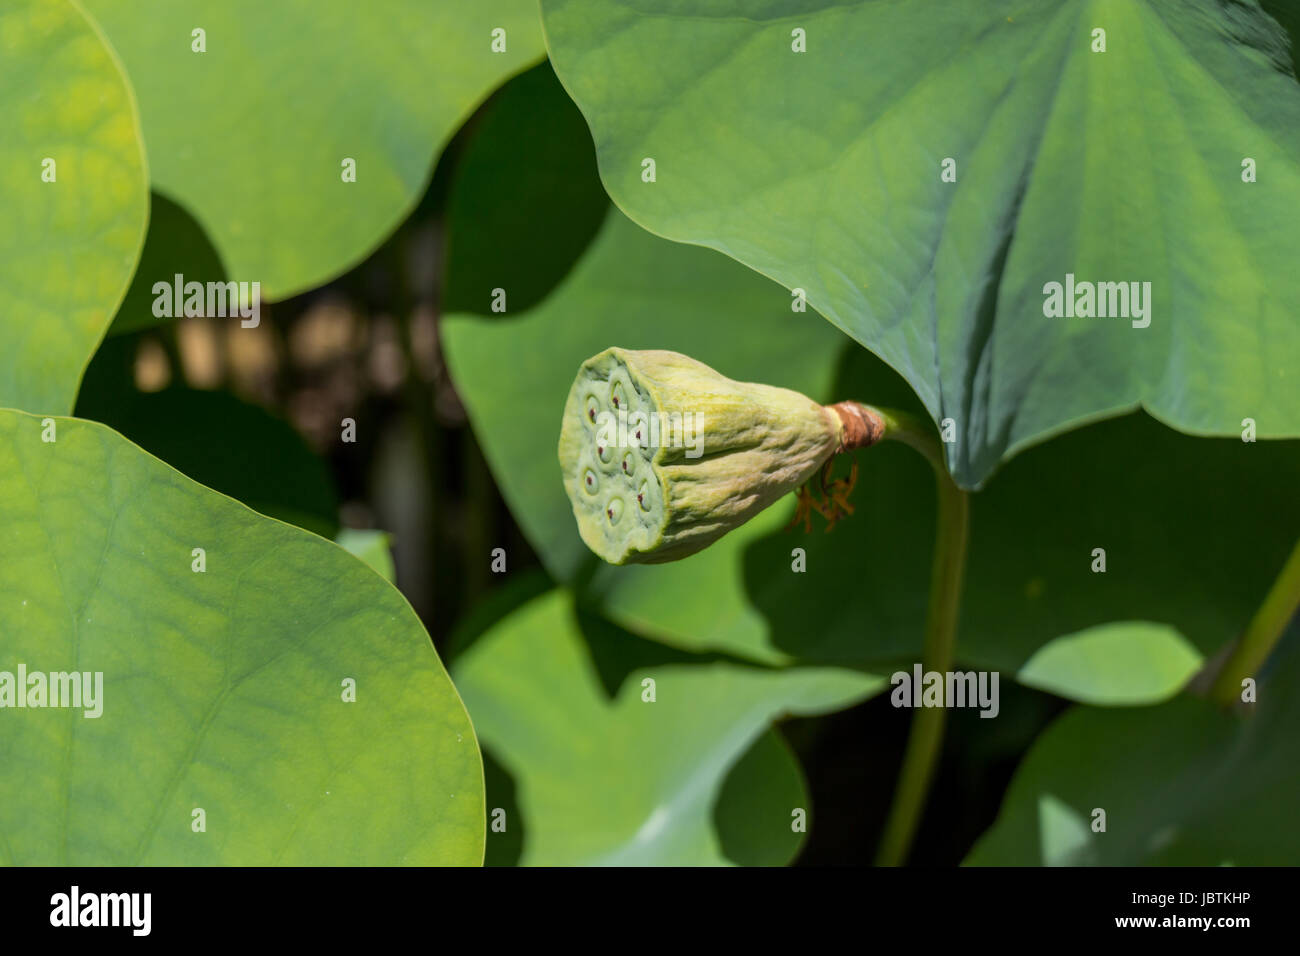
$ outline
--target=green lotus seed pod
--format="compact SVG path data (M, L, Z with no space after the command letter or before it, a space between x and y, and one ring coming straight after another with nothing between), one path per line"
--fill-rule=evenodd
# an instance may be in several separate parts
M688 356L669 351L632 351L611 347L583 363L568 395L557 453L582 540L598 555L612 564L654 563L678 559L699 551L802 484L835 453L877 440L884 426L856 403L825 407L794 390L733 381Z

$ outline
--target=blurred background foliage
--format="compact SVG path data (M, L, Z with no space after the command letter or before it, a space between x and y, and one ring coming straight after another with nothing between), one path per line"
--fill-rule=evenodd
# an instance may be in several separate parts
M587 125L545 61L506 81L453 135L412 212L364 261L320 287L263 306L259 328L202 316L161 323L151 315L152 282L177 272L206 281L227 275L220 253L185 207L157 190L140 269L80 388L75 414L104 422L190 476L263 512L344 543L393 580L420 616L462 693L485 751L489 863L859 864L870 860L891 798L912 712L889 706L884 675L917 659L934 522L931 483L921 460L898 446L859 452L858 513L832 534L782 531L794 510L786 502L700 555L668 566L608 568L588 554L575 534L554 456L559 412L577 364L604 346L678 348L732 376L796 388L823 401L849 397L921 411L919 400L898 375L814 313L792 313L787 290L712 250L667 242L632 224L606 198ZM999 719L951 710L939 770L911 862L959 864L987 831L973 862L1059 862L1078 850L1076 815L1093 797L1086 782L1107 773L1103 751L1075 765L1073 736L1112 740L1129 735L1156 752L1176 736L1183 765L1149 773L1138 756L1128 769L1153 781L1133 799L1154 799L1191 767L1236 760L1231 731L1175 693L1235 636L1265 592L1300 526L1298 443L1189 438L1138 413L1080 429L1016 457L977 495L958 656L964 666L1004 670ZM1183 814L1152 812L1108 862L1158 862L1181 842L1155 839L1173 825L1198 834L1217 825L1203 807ZM1269 788L1226 793L1231 814L1278 806ZM1075 768L1047 814L1036 803L1055 762ZM1272 731L1256 742L1264 767L1285 767L1286 735ZM1104 542L1112 573L1090 575L1088 554ZM809 573L790 574L791 548L806 548ZM1294 772L1280 769L1269 780L1294 794ZM994 830L1012 774L1031 755ZM1204 854L1233 857L1232 846L1209 841ZM642 705L645 678L655 679L655 706ZM808 833L790 827L796 809L808 811ZM505 549L506 572L492 571L495 548ZM355 443L340 440L346 419L355 421ZM506 290L506 312L493 311L495 289ZM1071 700L1083 703L1044 735ZM505 810L506 831L493 829L494 809ZM1276 852L1254 840L1246 858Z

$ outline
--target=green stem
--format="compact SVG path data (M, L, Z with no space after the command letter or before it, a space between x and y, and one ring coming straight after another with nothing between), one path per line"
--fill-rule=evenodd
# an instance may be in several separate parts
M936 539L932 568L922 656L924 672L947 673L952 667L969 529L969 496L953 482L947 470L941 446L928 423L906 413L876 408L885 425L884 439L901 441L921 453L930 463L935 474L937 498ZM920 707L914 717L893 802L876 859L877 866L897 866L905 862L923 810L940 751L947 709Z
M1239 703L1243 680L1256 675L1269 656L1289 622L1300 607L1300 540L1296 545L1248 626L1220 671L1211 691L1211 698L1225 706Z

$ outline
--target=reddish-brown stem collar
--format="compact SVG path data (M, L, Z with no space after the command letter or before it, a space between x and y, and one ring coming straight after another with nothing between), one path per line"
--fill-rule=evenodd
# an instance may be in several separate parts
M839 454L859 448L867 447L881 440L884 435L886 426L882 417L873 409L854 401L842 401L829 406L837 415L843 425L843 433L835 453Z

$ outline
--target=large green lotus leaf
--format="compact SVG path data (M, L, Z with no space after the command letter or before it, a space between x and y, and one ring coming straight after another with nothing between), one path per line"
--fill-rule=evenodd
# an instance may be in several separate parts
M484 818L481 763L469 720L419 621L399 593L356 558L331 542L266 517L193 482L100 424L2 411L0 420L0 670L102 673L101 715L87 718L80 709L5 709L0 720L0 860L18 864L477 864L482 861ZM355 680L355 702L344 701L346 679ZM206 830L197 833L195 809L203 809ZM195 570L195 548L204 548L202 573Z
M450 315L443 325L444 344L451 372L494 475L517 521L555 578L568 579L593 558L577 535L571 508L563 488L556 450L565 398L582 361L613 344L632 349L670 349L685 352L733 378L790 387L816 397L825 397L844 338L808 313L793 313L788 292L713 252L666 242L644 231L614 210L570 276L540 305L516 318L486 320Z
M1300 272L1293 263L1300 225L1300 95L1281 27L1252 4L1199 0L954 0L826 3L722 0L543 0L544 27L556 72L590 123L606 190L631 218L664 237L716 247L790 288L804 288L815 308L904 375L935 420L954 419L958 439L946 451L958 482L974 488L1015 451L1065 429L1141 406L1172 426L1195 434L1232 435L1251 417L1263 438L1300 436ZM1149 326L1136 329L1128 318L1048 318L1044 286L1070 274L1085 282L1151 282ZM1106 52L1093 52L1093 30L1106 30ZM1246 157L1256 163L1258 182L1242 181ZM942 180L944 160L956 160L956 182ZM795 30L806 31L806 52L793 52ZM643 179L645 158L656 161L654 182Z
M576 614L566 591L552 591L526 604L480 637L454 664L454 675L485 746L514 778L523 819L523 863L531 865L688 865L786 862L798 848L798 835L792 829L794 799L807 799L790 777L791 762L771 752L772 742L756 744L773 719L785 713L806 714L844 707L873 695L885 684L878 676L834 668L769 669L676 653L643 641L591 615ZM654 702L644 701L647 679L654 680ZM744 756L735 776L723 782Z
M1074 708L1041 735L1015 775L995 825L979 840L966 862L975 865L1098 864L1116 866L1149 865L1293 865L1300 856L1300 832L1295 825L1296 798L1300 790L1300 646L1291 646L1260 681L1258 701L1245 716L1225 713L1204 700L1186 695L1156 707L1136 709ZM1092 832L1095 808L1106 811L1106 832Z
M496 288L505 291L507 312L520 312L539 303L571 268L605 220L610 203L599 181L593 145L584 120L555 77L547 61L508 82L483 109L456 164L446 215L445 277L441 302L443 311L490 315Z
M6 129L0 141L0 205L5 223L0 238L0 406L61 414L70 412L82 374L126 290L142 246L149 208L142 138L133 98L114 54L91 23L67 0L8 0L0 10L0 110Z
M263 297L275 300L318 285L360 261L408 214L423 193L438 153L464 119L493 87L543 54L536 4L530 0L372 0L364 5L337 0L85 0L124 60L140 101L153 185L191 212L211 238L234 281L259 281ZM506 52L492 52L492 30L505 29ZM343 160L356 160L356 182L343 182ZM205 52L194 52L196 29L203 29Z

